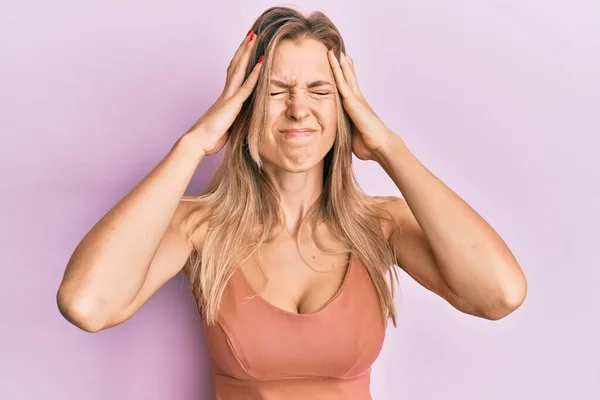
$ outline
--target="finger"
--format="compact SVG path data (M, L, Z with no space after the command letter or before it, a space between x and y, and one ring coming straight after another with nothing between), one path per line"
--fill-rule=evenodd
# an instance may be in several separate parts
M352 94L351 89L345 79L340 65L333 51L333 50L328 51L328 55L330 63L338 89L343 98L349 98Z
M354 73L356 77L356 74L355 65L353 60L348 54L344 54L346 59L351 67Z
M245 45L252 40L254 35L251 29L250 29L244 38L245 39L241 42L233 56L231 61L230 62L228 69L233 69L237 63L239 59L245 48Z
M256 37L256 34L250 29L240 44L240 45L233 56L231 60L231 64L232 70L236 66L242 56L243 56L244 52L248 46L248 43L253 42Z
M346 53L346 57L354 69L354 62L352 58L347 54Z
M342 53L341 60L340 64L345 78L349 85L353 89L354 94L358 94L359 92L358 84L355 72L353 67L348 58L346 54Z
M228 97L235 95L244 81L248 64L255 44L255 35L251 34L251 38L247 41L238 58L236 63L233 68L229 73L228 82L226 83L225 96Z
M258 81L260 75L260 71L262 67L262 59L261 62L257 62L250 73L245 81L241 86L235 95L236 101L240 103L240 104L244 102L250 95L254 89Z

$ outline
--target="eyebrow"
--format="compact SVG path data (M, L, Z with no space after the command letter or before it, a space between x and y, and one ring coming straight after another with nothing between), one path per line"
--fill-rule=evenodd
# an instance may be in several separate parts
M317 81L310 82L306 87L311 88L321 86L327 86L325 85L333 86L330 81L322 80L315 80ZM271 79L270 82L274 85L283 88L290 88L295 85L293 85L280 80L275 79Z

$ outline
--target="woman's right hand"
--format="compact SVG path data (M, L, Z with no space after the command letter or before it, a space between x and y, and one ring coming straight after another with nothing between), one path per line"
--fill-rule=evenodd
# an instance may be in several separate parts
M257 83L262 63L262 55L255 67L244 82L245 74L255 42L256 36L251 30L237 49L227 69L227 75L224 90L217 100L207 111L188 131L185 135L194 137L207 155L215 154L225 145L229 137L229 129L240 111L244 102L252 92Z

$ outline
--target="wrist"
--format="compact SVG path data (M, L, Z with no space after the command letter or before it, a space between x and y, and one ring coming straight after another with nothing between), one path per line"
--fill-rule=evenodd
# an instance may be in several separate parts
M390 131L387 135L385 140L383 144L374 152L374 160L380 164L384 163L392 157L399 156L402 151L408 150L403 140L397 135L393 132Z
M190 130L187 132L178 139L174 147L183 149L187 152L193 152L196 156L201 158L205 156L206 152L203 145L201 140L201 136L197 130Z

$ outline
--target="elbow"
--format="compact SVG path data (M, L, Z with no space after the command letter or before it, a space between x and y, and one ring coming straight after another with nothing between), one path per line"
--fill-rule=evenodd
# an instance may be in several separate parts
M94 306L94 302L80 298L71 298L60 290L59 290L56 297L57 305L60 313L67 321L86 332L91 333L97 333L104 329L105 325L101 318L99 317L97 312L95 312L98 308Z
M486 313L484 313L484 318L495 321L499 320L509 315L521 306L525 300L527 295L527 283L525 277L523 276L514 280L508 285L506 287L496 301L494 306Z

